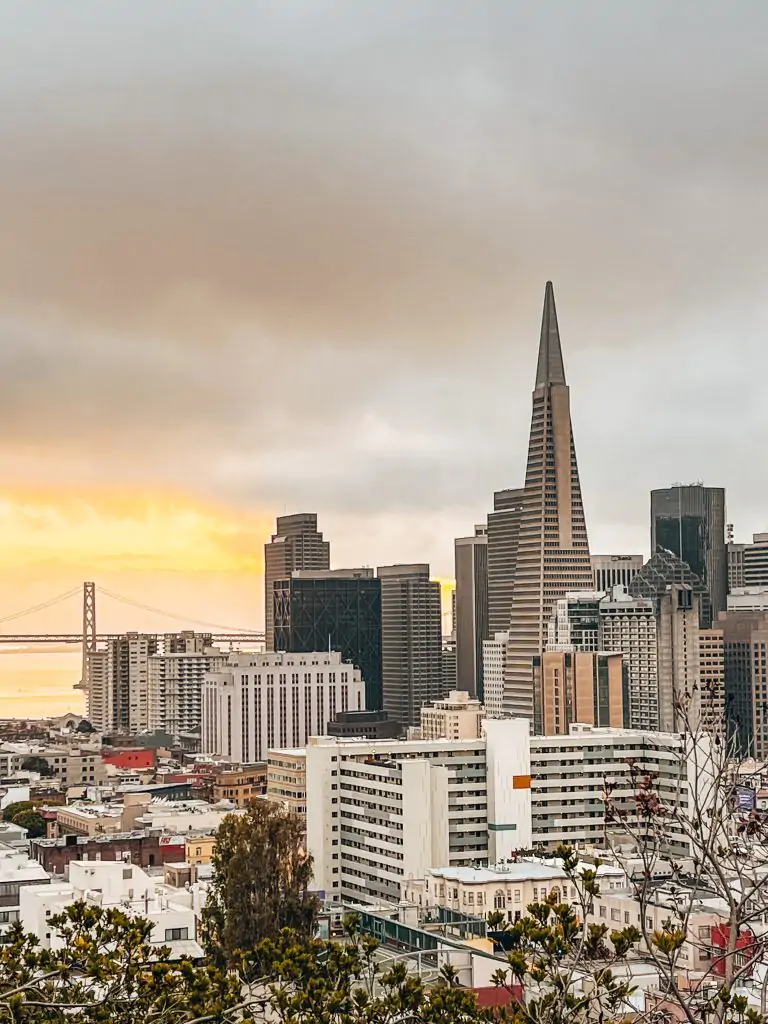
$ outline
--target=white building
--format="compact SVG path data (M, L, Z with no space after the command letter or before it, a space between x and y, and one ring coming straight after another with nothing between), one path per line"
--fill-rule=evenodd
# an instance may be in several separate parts
M481 735L481 724L485 717L485 710L480 701L470 696L469 692L453 690L444 698L421 707L421 725L419 730L421 739L478 739Z
M485 721L482 738L462 740L367 740L314 737L306 747L307 842L314 859L315 883L334 900L398 902L404 880L423 877L431 867L442 865L468 866L510 856L517 849L530 847L529 725L525 720Z
M627 588L636 574L643 568L644 560L643 555L596 555L590 556L595 591L610 592L614 586L622 586Z
M193 636L188 639L187 650L153 655L148 660L148 727L150 731L164 731L174 736L199 732L201 727L203 681L208 673L224 670L228 655L216 648L205 646L203 637Z
M203 686L202 731L202 749L204 753L219 754L241 764L265 760L270 747L303 747L311 735L322 735L337 712L365 709L365 687L359 669L342 660L339 652L315 652L311 653L236 653L229 655L225 669L207 674Z
M605 836L605 805L603 799L607 786L611 787L613 801L636 823L634 795L637 789L637 779L649 774L655 778L662 802L678 808L685 814L692 814L695 805L705 809L712 796L712 785L709 737L703 733L695 737L631 730L593 727L573 724L569 735L536 736L530 739L530 761L533 847L555 850L560 844L602 846ZM670 818L666 836L669 851L680 858L689 855L690 849L682 827Z
M657 617L654 602L650 599L630 597L623 588L618 587L600 603L601 649L608 651L622 651L627 668L629 693L629 725L635 729L657 729L659 724L659 691Z
M456 867L436 868L429 871L424 879L403 882L403 899L422 908L439 907L482 918L492 911L503 911L510 923L525 915L529 903L543 901L554 892L561 901L579 905L579 892L576 885L569 881L559 861L526 857L489 867ZM625 873L618 867L602 864L596 868L601 893L624 891L627 883ZM590 863L582 863L579 868L593 868Z
M768 586L755 586L732 588L727 595L727 611L748 611L759 612L768 611Z
M20 898L21 890L30 885L49 885L50 878L39 862L29 858L26 850L2 844L0 848L0 933L7 930L12 924L19 920Z
M483 697L486 714L489 718L501 718L503 714L503 691L506 656L509 637L509 632L496 632L492 640L483 640L483 677L484 693Z
M120 908L127 913L144 916L152 925L150 943L171 948L171 958L203 956L203 952L196 940L196 920L191 893L164 886L139 867L122 861L71 861L69 867L69 881L23 887L20 896L20 919L25 932L35 934L42 949L60 949L64 945L61 936L50 924L50 918L62 913L66 907L79 900L101 908Z

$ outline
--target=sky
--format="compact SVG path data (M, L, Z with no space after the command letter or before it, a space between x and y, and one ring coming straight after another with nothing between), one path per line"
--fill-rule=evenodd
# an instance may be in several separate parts
M470 533L491 507L493 490L522 484L544 282L554 281L591 549L603 553L648 552L648 490L678 481L725 486L737 540L768 527L768 478L762 470L766 431L768 196L764 98L768 90L768 7L762 0L657 2L389 0L387 4L286 0L240 2L48 0L27 4L0 2L0 618L91 579L136 600L197 618L250 627L263 621L262 548L278 513L317 511L336 566L429 560L435 577L452 577L454 537ZM157 628L171 622L103 600L98 607L101 628ZM77 597L23 622L27 628L79 628Z

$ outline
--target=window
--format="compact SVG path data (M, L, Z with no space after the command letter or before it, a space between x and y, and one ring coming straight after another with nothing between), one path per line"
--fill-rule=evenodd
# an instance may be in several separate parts
M615 908L611 908L611 920L615 922L619 922L621 916L619 910Z
M171 928L165 930L165 941L179 941L188 939L188 930L187 926L182 928Z
M601 905L599 908L599 915L602 919L606 917L606 910L605 906Z

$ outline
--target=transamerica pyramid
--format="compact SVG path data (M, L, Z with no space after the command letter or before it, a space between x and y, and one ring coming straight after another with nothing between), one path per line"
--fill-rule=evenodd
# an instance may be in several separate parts
M569 390L566 381L552 282L546 283L535 385L525 484L521 506L504 684L503 709L505 714L533 718L533 659L541 655L546 643L548 623L556 601L567 591L593 589L589 549L570 414Z

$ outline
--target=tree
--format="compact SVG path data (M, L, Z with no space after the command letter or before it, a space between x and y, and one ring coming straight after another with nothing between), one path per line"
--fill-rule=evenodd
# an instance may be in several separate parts
M2 812L2 817L4 821L10 822L18 814L25 811L34 810L34 804L29 801L20 801L9 804Z
M28 838L32 839L45 836L46 832L46 824L45 820L39 813L32 809L28 809L19 812L11 818L12 823L24 828L27 830Z
M54 773L46 759L37 755L33 755L28 757L22 762L21 766L23 770L40 774L43 777L52 777Z
M317 897L309 891L312 874L312 861L303 846L304 824L298 816L269 801L253 801L243 815L227 815L220 826L212 859L214 874L203 916L204 935L209 952L234 963L243 953L251 953L262 940L276 936L286 927L307 938L313 934L318 910Z
M75 731L80 734L91 734L96 731L94 727L87 719L82 719L78 724Z
M150 944L151 923L116 909L106 909L79 902L48 922L52 930L57 930L64 943L60 950L40 950L34 937L25 935L18 924L13 926L0 950L0 1019L29 1024L194 1024L225 1024L236 1019L246 1023L248 1019L238 1008L242 1003L239 979L212 966L198 967L187 961L169 963L167 949Z

